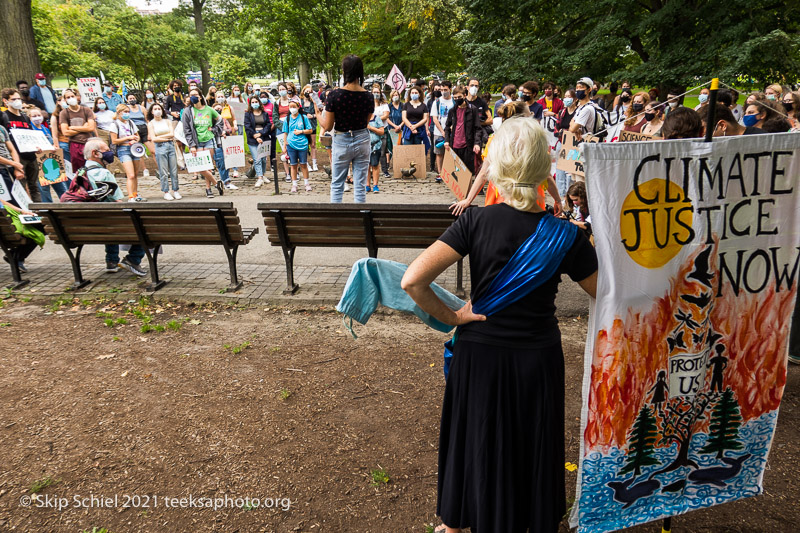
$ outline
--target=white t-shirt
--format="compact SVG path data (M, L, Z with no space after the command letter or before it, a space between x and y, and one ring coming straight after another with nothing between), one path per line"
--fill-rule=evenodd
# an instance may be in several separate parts
M576 110L574 118L573 117L574 122L582 126L582 133L584 134L593 132L596 118L596 113L594 105L590 101L589 103L582 105Z
M114 114L112 111L105 109L107 110L99 110L95 113L95 117L96 123L98 128L107 131L114 131Z
M115 120L110 131L111 131L117 134L117 137L125 137L133 135L138 132L138 129L132 121L128 120L127 122L119 120Z
M379 104L375 109L375 113L379 118L383 116L383 114L387 113L389 112L389 108L388 104ZM386 120L382 120L383 125L385 128L388 124L388 115Z
M441 130L434 125L434 135L437 137L444 137L444 128L446 128L447 122L447 117L450 109L452 109L455 105L452 98L446 99L444 97L440 97L433 105L431 111L431 117L438 117L442 128Z

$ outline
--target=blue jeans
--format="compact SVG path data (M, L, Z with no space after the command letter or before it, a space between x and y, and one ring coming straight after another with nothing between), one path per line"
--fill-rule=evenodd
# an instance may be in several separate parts
M69 143L67 142L60 142L59 140L59 146L63 151L64 160L67 161L71 161L70 156L69 147Z
M68 182L60 182L45 186L38 184L42 199L42 202L48 203L52 203L53 201L51 193L51 188L54 190L59 198L67 191L68 187Z
M568 188L573 182L569 175L563 170L556 169L555 181L560 197L561 195L562 202L566 203L565 202ZM555 153L558 153L561 147L561 143L557 142L555 149Z
M163 142L155 143L155 155L158 168L161 187L162 192L166 193L170 191L170 182L173 191L178 191L177 156L173 142Z
M267 158L255 159L256 154L258 149L258 144L248 144L250 151L251 155L254 159L253 165L256 177L258 178L262 178L265 172L266 168L266 164ZM271 142L267 140L263 142Z
M221 179L225 184L230 182L229 172L225 166L224 159L224 152L221 146L214 149L214 160Z
M143 247L139 245L131 245L130 249L125 257L134 265L139 265L145 255L145 251ZM106 263L118 264L120 262L119 251L119 245L105 245Z
M355 203L364 203L366 199L366 189L370 150L370 137L367 129L346 133L334 132L331 155L332 178L331 189L331 203L341 203L345 182L351 162L353 167L354 199Z

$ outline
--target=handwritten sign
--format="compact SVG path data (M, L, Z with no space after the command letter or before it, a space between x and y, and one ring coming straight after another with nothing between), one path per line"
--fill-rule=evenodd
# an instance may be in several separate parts
M201 150L196 152L196 155L186 154L184 158L187 172L191 173L195 173L210 170L213 168L213 164L211 152L210 150Z
M263 142L260 144L258 144L256 152L254 156L254 160L258 160L263 159L269 157L270 153L270 142Z
M0 199L10 202L12 198L10 192L4 179L0 176ZM16 181L18 180L13 180Z
M472 173L452 149L448 149L445 154L442 166L441 178L454 194L459 201L465 199L468 193L472 178Z
M561 134L561 141L562 145L557 156L556 168L579 177L585 177L583 154L579 147L579 143L576 137L573 133L564 130ZM599 139L590 135L584 135L582 142L599 142Z
M235 119L239 125L244 125L244 115L247 109L247 102L239 102L234 100L228 102L229 105L234 115Z
M225 167L229 169L245 166L244 136L236 135L234 136L229 136L222 139L222 144Z
M77 84L81 97L81 103L85 106L89 107L93 106L95 99L101 95L101 88L100 79L96 77L87 77L85 78L77 78Z
M70 178L66 171L63 150L54 150L37 153L37 162L39 166L39 182L42 187L66 181Z
M53 150L53 145L47 138L43 132L36 130L20 129L16 129L11 129L10 132L11 136L13 137L19 152L35 152L39 150Z
M652 135L624 130L619 132L619 142L638 141L651 141L655 138Z
M402 177L401 169L416 168L416 172L412 176L416 178L424 178L426 173L426 162L425 149L424 145L415 145L405 144L396 146L395 145L392 158L393 164L393 175L396 179Z
M20 180L15 180L12 188L11 193L13 197L16 201L20 208L25 211L29 211L29 205L32 201L27 191Z

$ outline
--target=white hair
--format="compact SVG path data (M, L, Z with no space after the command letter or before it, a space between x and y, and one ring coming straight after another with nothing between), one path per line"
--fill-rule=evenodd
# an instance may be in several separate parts
M84 146L83 155L85 160L90 160L91 156L94 151L104 151L101 149L105 143L106 144L104 140L98 137L93 137L88 139Z
M539 194L537 190L550 175L551 163L548 140L544 130L536 120L520 117L503 121L502 125L495 134L490 146L488 156L488 176L511 206L520 210L528 210L535 205Z

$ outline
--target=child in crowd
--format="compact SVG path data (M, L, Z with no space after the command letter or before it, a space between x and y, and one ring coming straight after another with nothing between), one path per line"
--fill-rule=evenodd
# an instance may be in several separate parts
M371 118L367 126L370 133L371 151L370 155L369 168L367 179L366 192L380 192L378 184L380 173L381 154L383 141L383 137L386 133L380 116L376 113ZM370 186L370 179L372 183L372 189Z
M309 120L305 115L299 113L301 105L299 101L291 100L288 105L289 113L283 123L283 144L286 149L290 167L292 187L290 193L297 193L297 176L298 164L302 166L305 188L308 193L312 190L309 181L309 173L307 162L309 144L307 136L314 133Z

